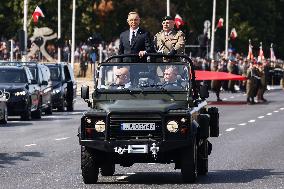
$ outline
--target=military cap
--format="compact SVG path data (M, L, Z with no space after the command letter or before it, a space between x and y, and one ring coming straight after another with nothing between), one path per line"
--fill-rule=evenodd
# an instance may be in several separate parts
M162 21L170 20L174 20L172 16L166 16L162 18Z

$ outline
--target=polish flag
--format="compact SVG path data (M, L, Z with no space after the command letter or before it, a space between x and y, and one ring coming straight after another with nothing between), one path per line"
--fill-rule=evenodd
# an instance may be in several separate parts
M237 38L237 33L235 28L232 28L230 35L231 39L233 40Z
M262 43L261 41L259 49L258 62L263 62L261 61L265 59L264 54L262 47Z
M252 50L253 46L252 47L251 42L249 39L249 50L247 58L249 60L253 60L254 58Z
M222 18L220 18L217 24L217 28L219 28L219 29L223 27L223 25L224 19Z
M176 14L174 21L175 21L175 26L176 24L177 29L181 29L179 28L185 24L185 23L179 14Z
M34 23L37 23L40 16L41 17L45 17L40 7L38 5L32 15Z
M273 44L271 44L270 53L270 60L274 62L276 61L276 57L274 53L273 46Z

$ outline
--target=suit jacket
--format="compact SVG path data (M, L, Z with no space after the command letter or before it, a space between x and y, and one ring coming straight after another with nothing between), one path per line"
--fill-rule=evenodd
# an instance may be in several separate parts
M153 51L153 46L152 41L150 35L150 33L141 28L139 28L136 35L135 40L134 38L134 43L130 45L129 39L130 31L131 30L127 30L121 33L120 37L119 54L138 54L140 50L141 51L145 51L148 53L154 52Z

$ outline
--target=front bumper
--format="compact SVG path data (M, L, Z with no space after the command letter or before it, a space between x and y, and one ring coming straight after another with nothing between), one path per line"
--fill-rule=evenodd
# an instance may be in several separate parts
M27 111L28 103L28 99L25 97L12 97L12 99L11 97L7 103L8 115L11 116L16 116L20 115L25 112Z
M188 146L192 144L192 138L190 137L186 140L165 141L151 140L128 140L110 141L90 140L81 140L79 141L80 145L84 146L104 152L107 152L112 153L116 152L116 149L120 148L124 149L128 149L129 145L132 146L138 145L143 146L147 146L148 148L147 152L151 152L151 147L155 146L156 147L157 147L159 152L168 152L174 150L180 149ZM127 153L127 150L125 150L125 153Z

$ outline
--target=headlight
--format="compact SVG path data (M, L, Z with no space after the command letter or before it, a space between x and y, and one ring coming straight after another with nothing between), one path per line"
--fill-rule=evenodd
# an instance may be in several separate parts
M59 93L61 90L61 88L55 88L57 89L53 89L52 93L55 94Z
M15 96L22 96L26 95L26 91L19 91L21 92L17 92L16 91Z
M175 121L169 121L167 125L167 128L169 132L177 132L178 128L178 123Z
M101 120L99 122L98 120L95 124L95 130L98 132L104 132L105 130L105 122Z

